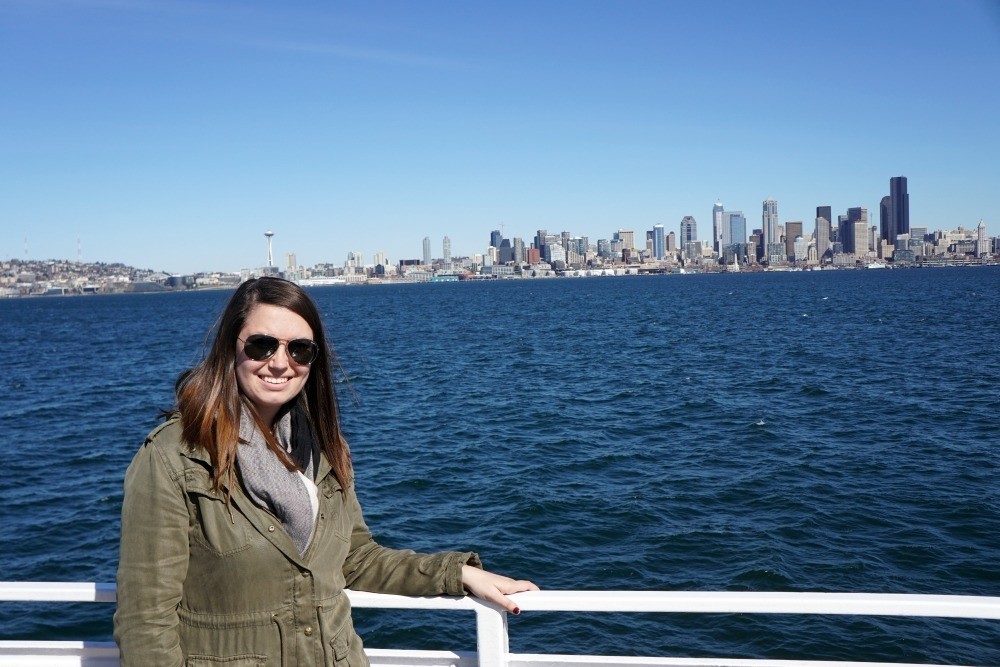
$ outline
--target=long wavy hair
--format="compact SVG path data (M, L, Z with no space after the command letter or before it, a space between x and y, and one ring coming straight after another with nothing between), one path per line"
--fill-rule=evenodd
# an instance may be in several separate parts
M236 289L215 327L214 339L207 355L199 364L180 375L175 386L177 409L181 417L184 438L190 445L203 447L210 454L214 486L219 491L234 481L241 408L250 411L271 448L288 469L297 470L297 465L276 441L249 400L240 392L236 379L237 338L251 312L259 305L272 305L288 309L303 318L310 327L319 348L319 354L312 364L307 381L297 400L306 410L313 433L331 464L334 475L345 489L353 479L350 452L340 429L339 408L335 393L331 370L335 355L325 336L322 322L315 304L302 288L281 278L264 277L246 281Z

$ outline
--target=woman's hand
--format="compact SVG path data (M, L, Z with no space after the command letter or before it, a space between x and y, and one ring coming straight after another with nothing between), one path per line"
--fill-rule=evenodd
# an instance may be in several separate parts
M497 604L513 614L520 614L520 609L505 595L526 591L536 591L540 589L532 582L525 580L516 580L464 564L462 571L462 582L464 586L470 593L483 600Z

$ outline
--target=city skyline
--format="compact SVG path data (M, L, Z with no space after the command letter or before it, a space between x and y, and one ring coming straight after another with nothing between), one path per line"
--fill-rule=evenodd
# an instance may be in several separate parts
M436 256L446 235L455 257L484 252L483 237L496 228L528 241L536 229L568 230L596 241L621 229L678 231L685 215L697 221L698 241L719 242L712 205L744 213L748 233L759 226L761 201L778 201L778 224L800 220L811 234L817 206L831 206L835 217L860 206L878 226L889 176L908 176L910 226L927 229L974 228L982 218L993 237L1000 229L989 204L999 172L991 156L1000 148L1000 129L994 119L1000 90L983 82L1000 79L1000 5L986 0L813 4L787 2L721 3L597 2L452 6L383 1L356 5L276 5L267 2L109 3L96 0L0 1L0 59L17 65L0 69L0 121L7 131L0 171L0 258L114 260L176 273L238 269L260 261L261 232L273 229L275 262L294 252L302 265L384 253L391 261L423 257L422 240L430 236ZM836 37L881 24L894 26L848 48Z

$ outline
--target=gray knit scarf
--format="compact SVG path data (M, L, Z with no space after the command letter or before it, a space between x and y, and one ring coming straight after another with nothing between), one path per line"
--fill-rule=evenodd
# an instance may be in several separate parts
M301 555L305 553L313 536L315 521L309 490L301 473L288 470L268 446L254 419L245 407L241 409L239 435L240 443L237 448L237 461L242 479L248 494L257 504L273 513L280 521ZM279 444L291 452L291 411L287 411L279 420L275 429L275 436ZM311 480L313 475L313 461L310 459L304 474Z

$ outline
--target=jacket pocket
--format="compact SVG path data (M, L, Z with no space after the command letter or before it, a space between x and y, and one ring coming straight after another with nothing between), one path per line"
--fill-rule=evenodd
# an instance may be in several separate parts
M369 663L363 649L363 642L354 630L351 618L351 609L347 596L342 593L334 597L323 601L322 605L318 607L319 624L321 628L326 667L368 667Z
M186 656L185 665L189 667L213 666L237 667L285 664L284 645L281 627L278 622L278 614L269 612L230 614L196 613L182 607L178 609L178 629L180 642Z
M267 663L267 656L252 654L247 654L223 658L211 656L196 655L188 656L184 667L266 667Z
M215 491L202 480L188 480L187 489L191 520L191 540L215 555L223 557L241 552L250 547L250 531L246 518L225 503L222 493Z

